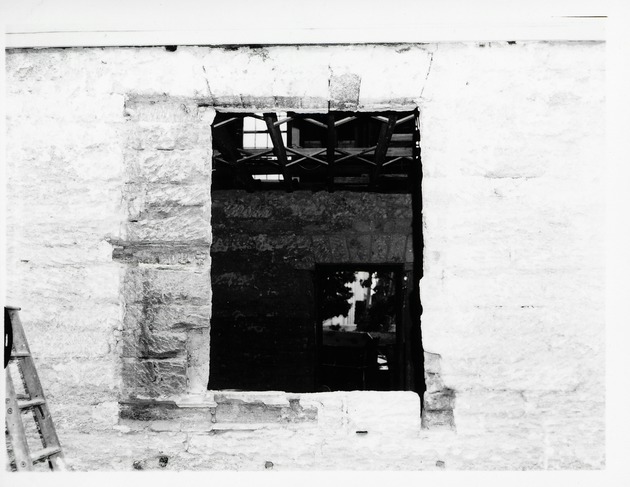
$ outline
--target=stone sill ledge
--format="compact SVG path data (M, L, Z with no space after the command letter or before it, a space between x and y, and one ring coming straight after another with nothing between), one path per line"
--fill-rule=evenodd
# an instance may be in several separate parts
M290 430L318 430L325 435L354 434L365 431L390 436L417 436L421 430L420 398L416 393L407 391L362 391L307 393L289 393L281 391L242 391L218 390L161 399L136 398L121 402L121 412L118 428L133 430L148 430L156 432L192 432L205 433L229 431L254 431L283 429Z

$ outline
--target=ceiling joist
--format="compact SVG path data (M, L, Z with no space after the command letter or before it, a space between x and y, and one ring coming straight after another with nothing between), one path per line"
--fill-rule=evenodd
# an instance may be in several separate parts
M288 171L287 164L287 156L286 151L282 137L282 134L279 129L277 115L274 113L267 113L263 116L267 126L268 132L273 144L273 151L280 164L284 181L288 191L292 192L292 179Z
M216 180L231 187L229 181L232 176L236 184L249 190L255 187L284 187L288 192L301 187L325 188L331 191L348 186L364 187L371 191L392 190L394 184L403 191L413 165L419 163L419 154L415 147L418 137L417 112L388 112L372 113L332 112L310 114L302 113L218 113L213 126L214 157L221 165L213 169ZM251 121L246 124L248 118L264 121L264 125ZM267 177L263 175L277 175L282 177ZM227 173L225 167L233 172Z

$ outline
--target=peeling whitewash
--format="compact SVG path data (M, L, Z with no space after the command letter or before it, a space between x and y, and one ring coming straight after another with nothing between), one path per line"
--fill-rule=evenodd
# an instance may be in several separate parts
M594 42L494 42L429 44L236 48L179 47L174 53L161 48L28 49L7 51L8 303L22 308L21 314L70 467L77 470L151 468L198 469L264 469L267 461L276 469L545 469L604 468L604 312L603 263L604 43ZM424 276L421 282L423 344L427 354L427 374L439 366L442 385L455 393L454 430L421 429L419 397L409 392L304 394L297 398L279 393L261 399L245 393L228 401L218 393L201 394L207 375L206 327L211 291L204 292L190 332L172 338L186 342L186 352L167 367L185 378L147 397L147 418L125 417L124 409L142 372L131 367L125 349L127 303L135 291L129 285L137 276L160 272L165 265L181 273L181 289L166 283L165 293L199 293L188 276L210 276L203 248L209 241L210 130L215 108L251 109L354 110L407 109L420 108L423 178ZM154 249L112 259L121 242L188 241L194 243L156 260ZM258 424L248 416L248 400L280 415ZM154 199L173 213L165 218L150 214ZM237 408L220 422L221 400ZM158 101L153 111L136 102L150 98ZM152 411L151 400L166 401Z

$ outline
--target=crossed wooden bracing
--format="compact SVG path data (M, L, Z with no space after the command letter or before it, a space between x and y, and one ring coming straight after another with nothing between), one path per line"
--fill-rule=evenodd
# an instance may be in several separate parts
M283 187L288 191L296 189L328 190L343 189L382 192L394 192L409 191L411 187L410 174L419 160L418 112L331 112L325 113L230 113L218 112L213 125L213 145L214 149L213 184L214 189L244 189L251 191Z

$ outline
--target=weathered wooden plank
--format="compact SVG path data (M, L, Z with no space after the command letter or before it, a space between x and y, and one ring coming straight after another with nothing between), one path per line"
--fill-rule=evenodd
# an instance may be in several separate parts
M31 456L31 461L34 463L51 457L62 452L60 447L49 447L35 452Z
M376 164L372 161L361 157L358 153L354 152L354 153L349 152L345 149L341 149L337 148L336 150L337 152L346 156L345 159L352 158L363 161L364 162L370 165ZM339 160L335 161L339 163Z
M364 149L357 153L352 153L351 151L350 153L348 149L343 150L347 153L343 157L336 159L337 164L338 163L351 158L358 158L371 163L373 162L359 157L357 157L366 154L375 150L377 146L374 146L369 148ZM339 152L343 152L338 149L337 150Z
M391 141L392 142L408 142L411 144L413 141L413 133L402 133L398 134L392 134Z
M328 191L331 192L334 190L334 172L335 154L335 150L337 143L337 134L335 124L335 117L334 113L330 112L327 115L327 160L328 164L327 179L327 183Z
M298 149L289 147L285 147L287 152L294 153L303 157L310 156L314 156L326 151L327 151L327 148L318 147L300 148ZM413 157L413 149L410 145L409 147L388 147L386 157ZM340 149L341 148L335 148L336 152L352 156L360 156L375 150L376 146L365 148L357 148L353 147ZM274 149L248 149L248 151L252 156L259 157L271 153Z
M382 167L385 167L400 160L405 160L412 161L413 159L406 157L397 157L383 163Z
M264 118L271 139L274 147L274 153L278 159L282 170L283 177L287 191L292 192L292 179L287 167L287 157L286 150L279 127L276 123L278 121L276 113L265 113Z
M46 402L41 398L35 398L37 399L32 399L28 400L18 401L18 407L23 410L23 409L27 409L36 406L44 404Z
M411 115L406 116L398 120L397 119L396 125L399 125L408 121L414 118L415 116L415 114L411 114Z
M238 163L242 163L249 160L259 158L257 157L262 157L266 155L271 154L275 151L274 150L273 148L271 149L267 149L262 152L253 154L250 153L248 156L241 158L236 161ZM241 151L239 152L243 152L245 151Z
M286 117L281 119L280 119L275 122L274 121L274 126L279 126L288 122L294 120L295 117Z
M375 185L387 154L391 138L392 135L397 122L397 116L393 114L388 116L388 122L381 127L379 138L375 152L374 158L375 166L371 174L371 184Z
M319 149L315 152L309 153L304 152L304 149L297 150L287 147L286 149L289 153L301 156L300 159L294 160L287 163L287 167L293 165L306 159L312 160L320 164L324 165L328 165L328 162L321 159L316 158L315 156L320 155L327 151L327 149Z
M350 116L335 122L335 127L338 127L342 125L357 119L358 118L354 116Z
M301 120L303 120L310 123L320 127L326 129L328 128L327 124L323 123L311 118L306 118L306 117Z
M217 128L218 128L234 121L240 120L243 117L231 117L231 118L221 121L217 123L212 127Z
M388 118L383 116L377 115L373 116L371 118L379 121L383 123L388 123Z

